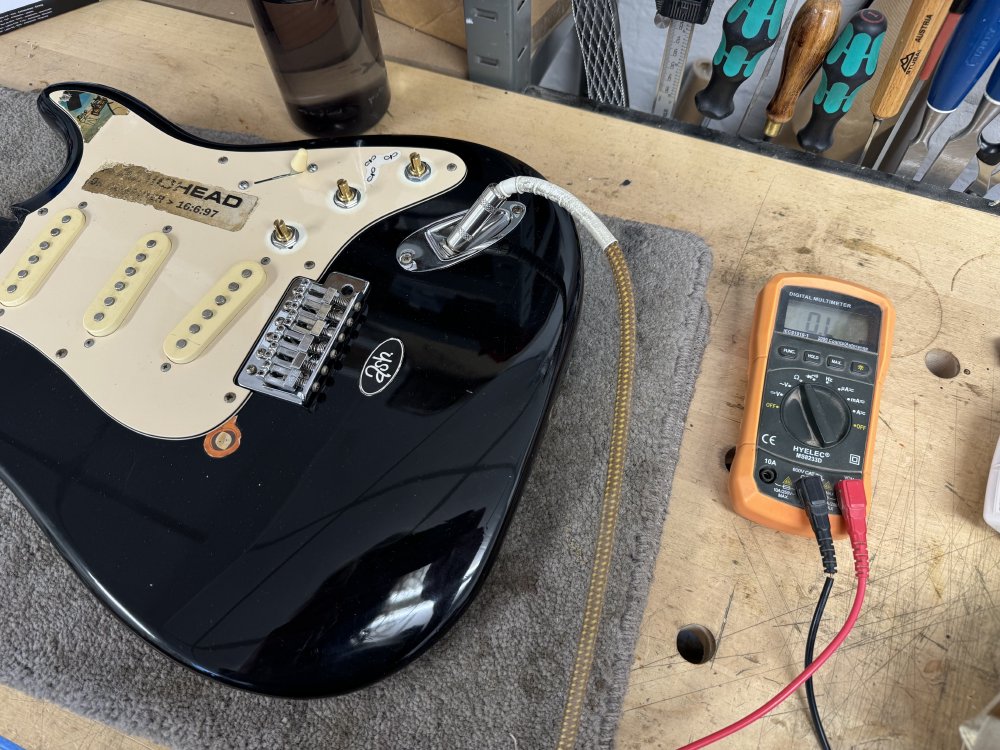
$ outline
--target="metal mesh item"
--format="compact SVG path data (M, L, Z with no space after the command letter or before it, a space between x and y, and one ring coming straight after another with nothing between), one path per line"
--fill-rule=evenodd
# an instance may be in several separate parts
M573 0L572 6L576 29L580 44L589 99L597 102L628 108L628 96L625 78L620 26L616 0Z

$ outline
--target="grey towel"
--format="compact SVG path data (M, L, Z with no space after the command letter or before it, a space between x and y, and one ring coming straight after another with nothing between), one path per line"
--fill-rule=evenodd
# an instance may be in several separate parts
M553 748L560 723L594 546L607 452L617 353L617 305L609 267L599 247L585 242L586 292L574 352L525 492L495 566L476 601L448 635L406 669L369 688L344 697L303 702L262 697L219 685L185 670L144 643L91 597L13 496L3 488L0 499L0 682L55 702L84 715L176 748L351 748L501 748ZM628 463L614 561L581 733L580 748L612 746L659 543L686 413L707 336L709 315L704 293L711 262L710 250L698 237L660 227L608 218L626 253L634 279L638 314L638 356ZM44 186L62 163L64 149L35 113L34 96L0 89L0 140L5 166L0 172L0 212Z

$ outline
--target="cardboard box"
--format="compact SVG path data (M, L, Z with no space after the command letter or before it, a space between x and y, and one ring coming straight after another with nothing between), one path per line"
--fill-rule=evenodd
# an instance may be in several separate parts
M410 27L460 47L466 48L464 5L462 0L372 0L377 11ZM535 47L571 10L571 0L530 0L532 4L532 42Z

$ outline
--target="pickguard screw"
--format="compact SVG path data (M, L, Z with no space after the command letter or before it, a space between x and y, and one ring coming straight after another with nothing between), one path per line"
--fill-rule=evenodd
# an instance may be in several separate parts
M172 227L171 225L167 225L162 228L162 232L166 234L168 234L172 231Z
M227 156L223 156L218 158L218 163L222 165L223 165L227 164L229 160Z
M266 257L261 258L260 263L262 266L266 266L270 264L271 260L270 258L265 256Z
M310 163L307 168L308 173L314 173L318 171L318 165L314 163Z
M90 348L95 344L94 339L90 338L89 338L84 341L84 347L86 348Z
M250 183L245 180L243 180L238 183L238 188L241 190L246 190L250 187Z
M170 363L165 362L160 365L160 371L165 373L166 372L170 371L171 367Z
M304 268L307 270L311 270L315 268L315 262L311 261L308 261L304 263Z
M69 352L65 349L59 349L56 353L56 357L60 359L65 358Z
M0 317L1 317L5 314L5 310L1 308L0 309Z
M88 204L86 201L83 201L78 204L78 209L82 210L87 208Z
M37 213L42 216L46 215L48 213L48 209L43 207L39 209Z
M454 163L449 163L446 167L448 171L452 172L457 170L458 166Z
M224 397L224 401L227 403L233 403L236 399L236 394L232 392L227 392Z

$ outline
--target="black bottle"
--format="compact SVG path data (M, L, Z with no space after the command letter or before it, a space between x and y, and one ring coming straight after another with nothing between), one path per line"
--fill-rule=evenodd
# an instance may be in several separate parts
M321 136L358 134L373 126L384 114L389 104L390 94L386 70L370 0L247 0L255 25L291 116L296 125L312 135Z

